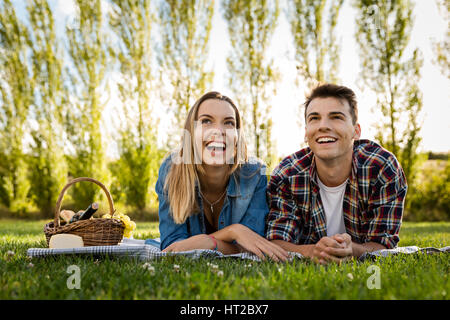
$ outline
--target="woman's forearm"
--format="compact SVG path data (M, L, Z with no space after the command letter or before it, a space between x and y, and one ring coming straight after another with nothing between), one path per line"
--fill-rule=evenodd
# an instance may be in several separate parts
M230 225L226 227L211 234L213 236L217 239L222 241L230 243L236 240L235 233L235 231L236 225Z
M234 254L242 252L241 248L238 245L227 242L220 240L217 239L217 243L218 251L222 252L224 254Z
M223 253L226 254L233 254L242 252L241 247L236 244L231 243L235 240L235 225L231 225L226 227L211 234L210 235L215 237L217 241L218 250Z

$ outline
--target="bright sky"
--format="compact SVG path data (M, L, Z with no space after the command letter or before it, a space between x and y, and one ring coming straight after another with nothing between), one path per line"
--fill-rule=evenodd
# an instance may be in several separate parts
M416 20L410 43L411 47L419 47L424 57L420 87L423 94L423 121L421 150L427 151L444 152L450 151L450 111L449 96L450 80L443 76L438 68L432 62L434 55L432 48L432 39L442 40L448 27L438 11L435 1L425 0L417 0L415 11ZM298 150L303 144L304 130L302 116L298 117L299 113L299 105L303 103L305 98L305 88L295 86L295 65L293 59L294 50L290 33L290 28L283 11L280 15L279 25L274 34L272 46L269 54L276 57L275 63L282 75L282 80L273 99L272 107L274 127L273 132L274 139L277 144L279 156L285 156ZM339 19L338 30L338 36L342 41L340 73L341 83L353 89L357 95L359 106L359 119L362 129L362 138L372 139L374 134L372 125L378 120L370 110L375 104L375 96L367 90L361 91L356 84L360 68L357 45L354 39L355 22L354 10L346 0ZM233 98L233 94L226 85L226 56L230 49L227 32L227 26L218 7L220 1L216 0L216 12L213 22L213 28L211 38L211 61L214 66L215 76L213 89ZM63 23L74 14L73 6L69 0L59 0L54 6L59 30L63 30ZM167 119L161 119L161 131L168 124ZM164 115L164 110L158 110L160 115ZM19 0L19 7L24 6Z

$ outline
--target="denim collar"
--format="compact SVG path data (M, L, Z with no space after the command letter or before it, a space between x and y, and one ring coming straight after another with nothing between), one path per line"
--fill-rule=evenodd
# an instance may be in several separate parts
M241 195L240 192L240 187L238 182L237 181L236 171L234 172L233 172L230 178L227 189L227 195L233 197L237 197Z

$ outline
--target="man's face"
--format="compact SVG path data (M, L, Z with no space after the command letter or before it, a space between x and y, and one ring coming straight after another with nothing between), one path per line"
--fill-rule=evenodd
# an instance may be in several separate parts
M347 158L353 151L353 143L355 139L359 139L361 131L359 124L353 124L348 101L344 99L340 100L333 97L316 98L311 101L307 108L306 121L306 127L305 138L316 157L323 161L333 161Z

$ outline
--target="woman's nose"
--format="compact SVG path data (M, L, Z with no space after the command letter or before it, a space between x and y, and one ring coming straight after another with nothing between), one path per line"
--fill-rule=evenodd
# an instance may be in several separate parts
M206 133L205 131L205 140L213 140L221 138L223 135L224 137L224 130L219 126L214 126L210 128L209 129Z
M225 132L225 126L223 124L219 123L217 123L217 122L213 124L212 129L211 127L212 132L216 133L220 135L223 135Z

